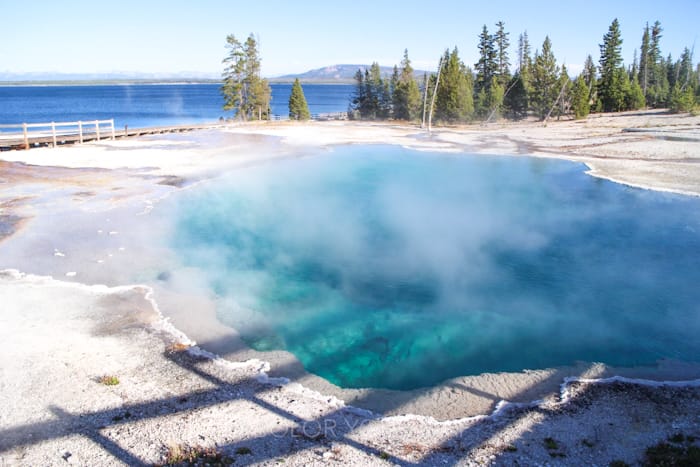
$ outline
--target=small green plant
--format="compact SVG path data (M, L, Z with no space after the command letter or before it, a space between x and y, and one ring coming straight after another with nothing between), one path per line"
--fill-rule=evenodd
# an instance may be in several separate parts
M518 450L516 446L512 445L509 445L505 447L505 451L508 452L517 452Z
M204 448L200 446L178 445L172 445L167 448L163 463L157 465L161 467L180 466L189 466L210 465L225 466L234 464L234 459L225 456L214 448Z
M387 452L382 451L379 455L379 457L383 460L387 460L391 457L390 456Z
M100 377L99 376L98 382L104 385L109 386L114 386L119 384L120 382L117 376L111 375L104 375Z
M248 455L252 454L252 450L250 448L246 447L239 447L235 449L235 454L240 455Z
M560 447L559 446L556 440L550 437L548 437L544 439L544 444L546 449L551 450L556 450Z

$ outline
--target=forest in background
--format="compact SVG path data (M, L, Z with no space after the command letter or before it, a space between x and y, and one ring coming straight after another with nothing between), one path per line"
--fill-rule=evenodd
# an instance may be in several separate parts
M527 31L519 35L517 53L513 63L509 54L510 39L501 20L492 35L485 24L478 38L479 60L471 68L460 59L458 49L446 50L440 59L438 73L425 74L421 82L417 82L406 50L400 65L395 66L391 77L383 77L376 62L367 70L358 69L355 78L356 89L349 106L349 116L353 119L374 120L391 119L413 121L424 120L427 112L436 122L457 123L479 120L486 121L501 117L518 120L530 116L543 120L567 116L583 118L591 112L615 112L648 108L667 108L674 112L693 112L700 101L700 65L693 69L693 51L686 46L678 59L661 54L662 27L659 22L644 26L639 51L635 51L633 63L626 66L623 62L621 48L623 42L619 22L615 19L603 37L597 65L591 55L587 55L582 73L572 79L565 64L558 65L549 36L533 54Z

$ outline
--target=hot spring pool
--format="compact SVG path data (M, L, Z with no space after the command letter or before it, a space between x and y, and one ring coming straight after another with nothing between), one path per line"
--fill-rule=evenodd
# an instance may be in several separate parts
M313 157L287 160L237 171L185 195L179 202L173 245L185 264L198 269L217 296L219 320L239 330L247 343L256 350L285 349L297 356L307 370L345 388L365 387L407 389L433 385L450 377L568 365L579 361L602 362L617 366L647 365L663 358L700 362L700 199L635 189L584 175L585 166L564 161L523 157L496 157L417 152L393 146L345 146Z

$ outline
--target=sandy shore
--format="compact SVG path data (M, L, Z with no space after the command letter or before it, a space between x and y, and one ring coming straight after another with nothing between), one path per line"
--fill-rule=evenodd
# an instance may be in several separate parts
M614 460L639 462L646 448L678 432L700 437L700 370L695 366L663 361L657 369L617 369L583 363L577 367L455 378L438 387L410 392L343 390L305 372L294 358L283 352L259 354L244 347L233 330L215 322L212 302L182 287L133 285L126 272L135 261L154 277L168 260L166 252L140 249L141 240L160 225L148 215L168 196L227 170L294 155L325 145L363 143L395 144L422 150L557 157L587 163L592 175L644 188L700 195L700 118L653 113L595 116L581 122L513 123L438 129L429 134L410 126L338 122L250 125L165 137L152 137L61 148L2 153L0 165L0 270L0 338L6 344L0 358L0 404L11 409L0 412L0 465L158 463L170 446L215 447L238 464L275 464L280 457L293 464L479 464L607 464ZM640 383L639 378L696 382L689 385ZM206 358L190 339L227 360ZM103 375L117 375L120 384L107 386L97 381ZM185 317L194 308L201 314L197 325ZM592 381L617 375L636 379ZM382 412L385 416L351 407L363 407ZM293 380L284 385L279 375Z

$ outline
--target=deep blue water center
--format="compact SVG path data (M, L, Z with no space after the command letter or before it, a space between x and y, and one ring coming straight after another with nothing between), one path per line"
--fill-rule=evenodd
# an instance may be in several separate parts
M174 243L189 266L199 267L218 297L219 319L239 330L248 344L257 350L286 349L298 357L307 370L341 386L407 389L432 385L451 377L501 371L517 371L592 361L624 366L650 365L663 358L700 362L700 199L635 189L586 176L582 164L524 157L496 157L423 153L387 146L348 146L320 155L241 170L187 196L180 206Z

